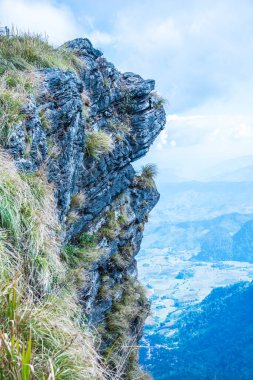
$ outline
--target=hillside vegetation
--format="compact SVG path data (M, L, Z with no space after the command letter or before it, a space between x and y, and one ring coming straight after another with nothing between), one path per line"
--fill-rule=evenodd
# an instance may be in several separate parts
M161 97L156 93L154 80L146 80L133 73L121 73L94 48L88 39L78 38L57 49L49 45L46 39L36 35L22 34L12 31L10 36L0 36L0 379L17 380L114 380L150 379L138 365L138 344L150 306L142 287L138 282L135 256L139 251L147 216L160 198L154 180L156 169L152 164L143 167L141 173L136 173L131 163L146 154L150 146L165 125L166 120Z
M0 364L0 378L7 380L18 379L22 380L37 379L103 379L111 377L95 348L96 338L91 332L84 321L80 320L80 308L76 300L76 289L75 284L66 283L66 279L71 277L71 269L61 257L61 228L58 222L52 186L47 183L46 174L42 171L32 174L19 173L12 158L1 150L0 155ZM40 78L33 70L37 68L54 67L74 70L82 64L75 55L63 49L55 49L39 36L23 35L16 35L10 38L0 36L0 139L2 147L6 144L14 125L24 119L22 107L37 90Z

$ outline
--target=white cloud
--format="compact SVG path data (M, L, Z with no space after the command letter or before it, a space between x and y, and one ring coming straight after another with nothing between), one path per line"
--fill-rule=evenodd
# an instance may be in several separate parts
M223 114L217 115L184 115L180 116L175 114L168 118L168 122L165 129L162 133L162 138L159 137L151 148L149 154L141 161L145 163L150 162L154 162L162 169L173 169L179 177L191 179L199 179L204 172L208 174L208 168L214 165L218 165L223 161L229 159L248 155L252 155L253 137L253 116Z
M1 24L10 26L12 25L22 31L27 31L34 32L49 36L51 42L55 44L61 44L66 41L77 36L80 32L80 26L76 23L74 15L69 8L63 5L56 5L47 1L11 0L0 0L0 20Z
M165 148L167 144L168 134L166 129L164 129L160 134L157 141L158 141L156 146L158 150L162 150L164 146Z
M94 20L87 15L80 20L77 14L69 7L63 3L58 4L53 1L11 0L0 0L0 24L2 25L13 26L21 31L28 31L32 33L37 33L48 36L50 42L55 45L59 45L69 40L79 37L87 37L100 46L106 45L112 43L112 39L109 34L95 29L94 26Z
M105 45L108 45L113 43L113 39L111 35L107 33L101 32L97 30L89 34L89 39L93 42L91 43L95 46Z
M171 140L175 140L177 142L177 146L192 146L200 144L223 144L225 145L236 140L240 140L241 145L251 140L253 145L253 116L224 114L226 115L174 115L168 117L167 134Z
M181 0L176 2L160 0L155 1L148 0L144 1L131 1L120 10L115 21L114 32L115 37L114 50L116 61L124 71L135 71L146 77L155 77L160 90L166 98L169 98L171 112L188 112L192 109L209 103L214 99L220 99L220 108L226 102L226 107L229 107L230 100L234 99L232 109L237 105L237 112L245 108L245 98L252 96L253 76L252 68L253 62L253 46L251 42L253 27L251 20L253 16L253 3L248 0L239 3L233 0L214 1L210 0L195 0L190 2ZM239 92L243 92L243 97L236 97Z

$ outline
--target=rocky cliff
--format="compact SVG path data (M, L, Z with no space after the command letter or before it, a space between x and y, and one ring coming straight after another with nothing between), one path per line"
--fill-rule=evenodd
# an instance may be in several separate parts
M135 257L139 250L143 233L144 225L148 218L148 214L160 198L152 178L152 167L144 169L143 174L136 174L131 163L145 155L153 141L165 125L165 114L161 99L154 90L155 84L154 80L145 80L133 73L121 73L109 62L105 59L100 51L93 48L89 40L80 38L66 43L63 48L73 53L81 63L76 72L54 68L42 68L36 71L37 91L22 108L22 119L14 125L5 147L14 159L19 171L26 173L46 172L48 180L54 187L61 230L62 259L70 263L75 270L78 266L78 258L84 246L93 252L81 267L82 271L78 275L78 296L88 323L96 328L100 343L100 351L106 359L115 378L136 379L138 351L137 344L142 332L143 324L149 312L149 305L142 288L138 282Z

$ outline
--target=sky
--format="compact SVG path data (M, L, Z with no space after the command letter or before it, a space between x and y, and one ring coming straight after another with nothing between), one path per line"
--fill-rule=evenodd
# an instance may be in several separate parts
M166 99L167 123L166 128L154 144L144 161L155 162L163 173L168 169L174 171L180 178L199 179L208 172L210 167L215 166L225 160L252 154L253 138L253 15L253 0L247 0L98 0L68 0L60 1L0 0L0 25L14 25L21 30L46 34L53 45L58 46L67 40L79 37L89 37L94 46L102 50L106 58L122 71L133 71L146 78L155 78L158 92Z

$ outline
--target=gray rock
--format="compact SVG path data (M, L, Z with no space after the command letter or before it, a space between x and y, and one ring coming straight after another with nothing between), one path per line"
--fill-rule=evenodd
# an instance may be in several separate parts
M149 213L159 199L157 189L141 188L135 180L135 172L130 163L146 154L150 146L165 124L165 113L163 107L158 104L153 94L155 84L154 80L145 80L133 73L121 73L103 57L101 52L93 48L89 40L79 38L63 45L76 53L84 63L84 68L80 69L79 78L73 72L56 69L48 69L40 70L41 86L38 96L24 108L25 122L16 126L6 148L13 155L20 170L33 172L42 167L46 170L49 181L54 183L60 221L65 232L63 239L67 242L77 238L84 231L91 231L98 234L100 247L105 251L101 258L90 266L84 274L84 284L80 296L84 312L91 324L97 324L104 318L104 314L111 311L113 302L119 302L123 293L117 285L124 287L124 282L127 276L136 280L137 274L135 257L139 250L143 232L143 227ZM89 156L85 150L86 131L101 130L111 134L114 144L113 151L97 159ZM83 190L86 196L85 205L71 207L71 197ZM103 232L108 222L108 215L114 215L115 234L111 239ZM85 119L82 95L84 90L89 99L89 114ZM140 335L144 321L140 319L129 333ZM69 211L75 211L78 215L76 220L69 224L67 219ZM108 295L102 299L100 293L105 285L108 290ZM129 132L120 130L121 124L128 125Z

